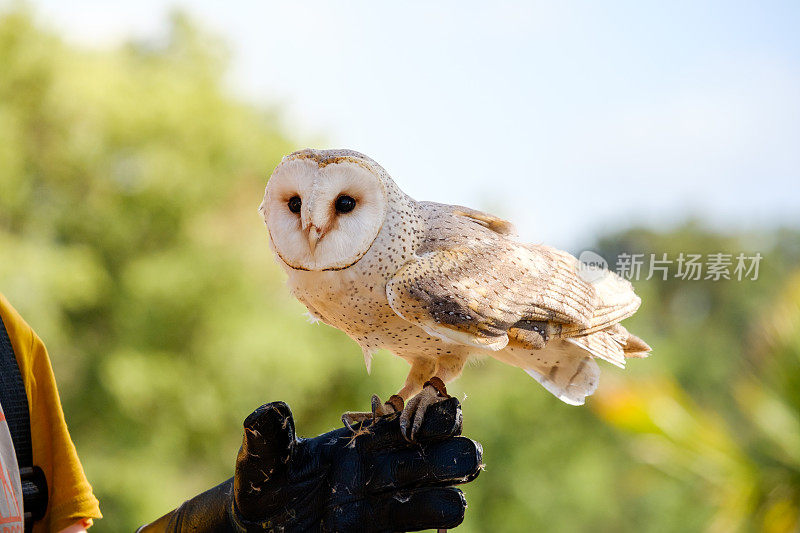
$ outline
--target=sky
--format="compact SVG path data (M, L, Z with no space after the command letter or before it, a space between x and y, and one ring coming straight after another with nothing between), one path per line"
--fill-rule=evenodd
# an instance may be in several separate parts
M411 197L485 209L513 220L524 239L575 250L600 235L635 223L668 229L687 217L702 218L718 229L751 230L800 221L800 2L383 2L372 0L341 2L269 2L140 0L132 2L38 0L32 3L42 22L75 43L92 47L109 47L129 39L163 36L169 11L178 6L228 42L233 59L226 84L239 97L281 110L287 133L302 147L357 149L378 161Z

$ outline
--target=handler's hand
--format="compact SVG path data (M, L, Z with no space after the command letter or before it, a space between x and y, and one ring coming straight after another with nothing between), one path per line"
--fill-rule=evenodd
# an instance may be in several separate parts
M387 532L456 527L463 520L466 504L462 493L451 485L469 482L479 475L483 451L478 443L461 436L461 407L454 397L433 405L427 412L414 444L408 443L402 435L397 417L354 426L354 431L344 428L309 439L297 439L290 408L283 401L262 405L245 420L243 442L237 458L235 476L215 487L186 501L182 505L139 530L148 533L193 531L219 533L236 532Z
M364 531L375 532L408 531L455 527L463 521L466 504L463 493L451 485L469 482L479 475L482 463L482 450L479 443L460 436L462 419L461 408L456 398L450 398L431 407L417 436L417 444L408 443L402 435L397 418L356 425L353 431L343 428L309 439L296 438L292 412L284 402L275 402L261 406L245 420L243 443L237 458L233 496L227 515L237 531L299 531Z

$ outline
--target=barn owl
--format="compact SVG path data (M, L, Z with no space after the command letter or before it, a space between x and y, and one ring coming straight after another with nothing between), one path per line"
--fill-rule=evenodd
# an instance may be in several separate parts
M618 323L638 310L640 303L629 282L606 270L602 275L582 276L579 260L567 253L548 246L519 242L510 222L466 207L416 201L402 192L382 167L365 155L349 150L305 150L286 155L269 178L261 208L276 260L288 275L288 284L295 297L307 307L311 316L345 332L361 346L368 372L374 351L384 348L408 362L411 367L403 387L384 404L373 395L372 416L399 413L403 433L410 439L420 426L427 407L447 396L445 383L457 378L470 357L489 356L525 371L554 395L569 404L578 405L597 388L599 372L595 357L623 368L627 357L645 357L651 348ZM360 415L353 412L344 419L358 420Z

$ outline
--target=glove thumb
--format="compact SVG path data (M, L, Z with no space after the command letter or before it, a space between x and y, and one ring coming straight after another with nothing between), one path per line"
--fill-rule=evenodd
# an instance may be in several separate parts
M251 490L260 489L268 484L271 479L280 477L285 474L296 438L293 416L289 406L283 402L273 402L260 406L244 420L244 434L241 448L237 457L236 480L238 484Z

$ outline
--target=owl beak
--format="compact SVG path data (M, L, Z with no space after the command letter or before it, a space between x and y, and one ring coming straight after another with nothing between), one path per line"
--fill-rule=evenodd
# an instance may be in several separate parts
M323 237L324 233L320 232L316 226L312 225L308 228L307 237L310 250L313 255L316 247L319 240Z

